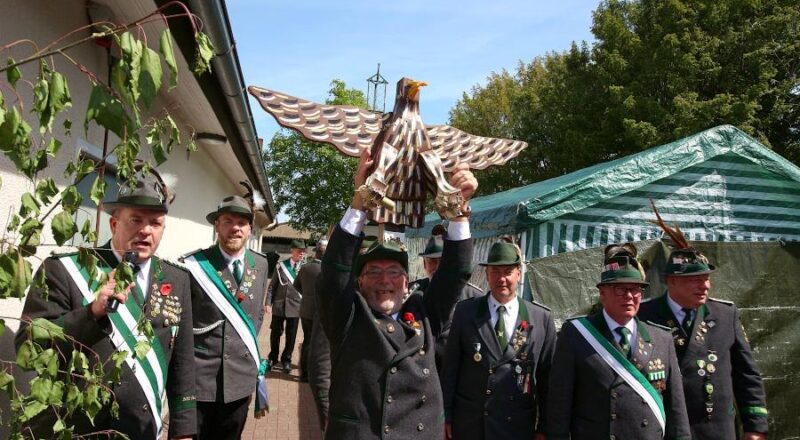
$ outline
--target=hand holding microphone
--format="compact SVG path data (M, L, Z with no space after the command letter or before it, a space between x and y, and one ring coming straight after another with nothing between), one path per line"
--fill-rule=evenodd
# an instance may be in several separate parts
M114 312L118 309L120 303L125 303L128 294L135 284L132 282L124 289L118 292L115 292L117 282L116 279L116 269L109 274L109 278L98 293L96 300L91 303L90 308L91 313L96 319L105 316L109 313ZM123 253L123 263L131 267L132 271L136 268L136 264L138 260L138 252L130 250Z

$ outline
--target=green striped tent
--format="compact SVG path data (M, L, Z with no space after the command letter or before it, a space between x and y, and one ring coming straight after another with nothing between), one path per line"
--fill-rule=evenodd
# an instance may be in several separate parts
M648 221L654 218L648 199L653 199L666 222L678 224L690 240L707 241L800 241L800 169L733 126L725 125L664 145L555 178L472 200L471 226L476 242L476 262L485 258L489 246L502 235L516 234L529 260L577 250L588 249L622 241L638 241L661 238L661 230ZM409 250L416 253L424 246L425 235L439 220L436 214L428 216L424 229L408 231ZM483 285L482 273L477 273L474 282ZM417 261L411 270L419 273L421 264Z

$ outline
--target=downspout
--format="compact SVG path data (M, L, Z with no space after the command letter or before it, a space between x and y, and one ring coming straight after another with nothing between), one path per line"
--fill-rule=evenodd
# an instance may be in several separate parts
M216 55L212 61L213 72L219 80L220 86L228 104L252 167L257 171L259 181L253 183L262 193L267 203L265 210L268 217L274 221L277 217L271 192L266 177L266 172L247 94L230 26L226 7L223 0L189 0L190 9L203 20L203 30L209 37L216 51Z

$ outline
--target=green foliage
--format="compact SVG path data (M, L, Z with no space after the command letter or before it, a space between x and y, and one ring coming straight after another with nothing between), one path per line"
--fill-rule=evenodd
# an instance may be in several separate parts
M195 33L196 55L192 68L194 73L199 76L206 72L211 72L211 66L210 62L214 55L214 49L210 40L206 34L199 32Z
M271 185L276 203L290 219L288 224L299 230L308 230L319 235L325 234L329 226L339 220L341 213L352 198L353 190L352 176L357 163L357 158L345 156L330 145L310 142L294 132L279 132L273 137L264 153L264 161L270 172ZM368 107L364 93L356 89L347 88L342 80L332 80L327 103L334 105L353 105L363 108Z
M800 38L800 9L796 0L769 0L753 2L707 0L635 1L604 0L594 13L592 31L596 39L592 45L575 43L566 52L554 53L518 65L515 71L489 75L486 85L475 87L458 102L450 114L451 124L474 134L508 137L527 141L530 146L507 166L478 172L484 194L538 181L643 150L721 124L734 124L796 163L800 163Z
M72 214L67 211L62 211L53 217L51 224L53 235L57 245L61 246L74 236L78 231L78 229L74 222Z

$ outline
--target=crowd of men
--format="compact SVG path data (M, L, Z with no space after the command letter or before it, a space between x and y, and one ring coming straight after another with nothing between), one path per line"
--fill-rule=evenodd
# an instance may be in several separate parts
M256 418L266 412L265 375L269 368L290 372L298 323L304 334L299 377L311 386L325 439L662 439L735 439L740 428L746 440L766 439L767 415L764 387L735 304L709 297L714 266L698 251L688 246L672 251L664 274L669 291L645 302L641 295L648 283L632 243L606 247L597 284L601 307L590 315L568 319L557 333L550 308L521 298L519 289L524 257L518 246L508 240L495 243L482 263L489 288L486 293L469 284L473 257L468 205L427 243L422 259L428 278L409 283L409 254L401 244L364 238L366 209L359 190L327 241L318 242L311 262L302 265L306 243L293 242L290 258L277 264L272 275L267 258L245 247L253 229L254 209L251 200L238 196L225 197L206 218L217 234L216 244L185 255L178 266L154 255L165 231L171 193L155 172L137 176L137 184L123 187L116 201L103 205L110 216L112 239L98 250L98 271L91 275L78 254L54 255L43 262L47 288L32 288L24 306L23 321L44 317L58 324L88 353L89 363L104 362L116 351L134 352L142 321L149 321L155 333L147 356L127 356L120 381L110 385L120 413L115 417L108 402L91 421L83 412L70 413L67 423L75 426L74 435L114 429L133 439L160 439L163 415L169 413L168 438L240 439L254 397ZM478 183L467 167L457 167L449 180L468 204ZM44 437L57 418L47 410L30 421L30 433ZM266 313L271 315L270 353L263 357L256 341ZM116 286L114 267L124 260L131 264L136 281L127 286ZM355 190L362 186L373 160L365 153L354 176Z

